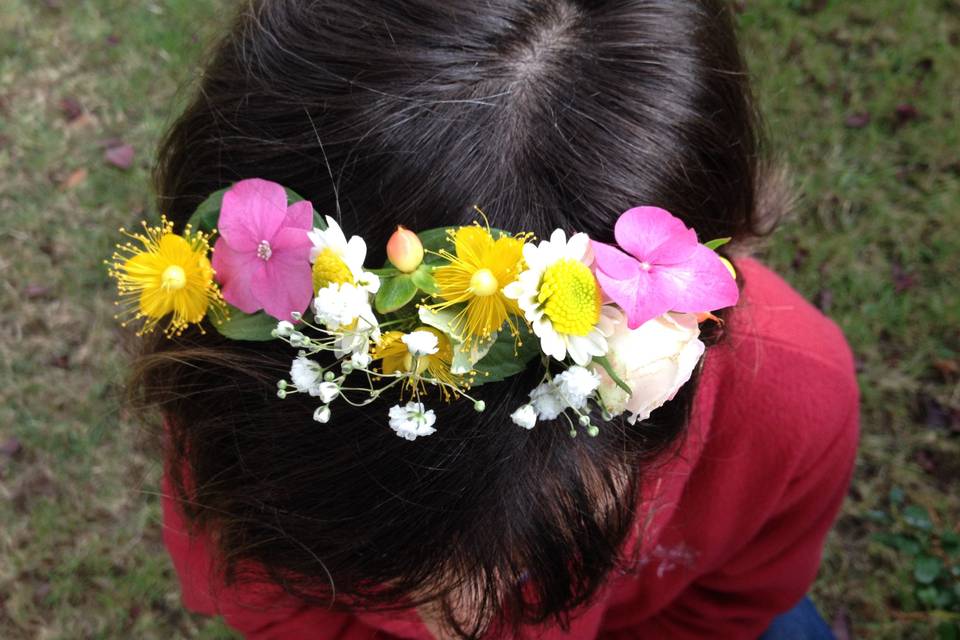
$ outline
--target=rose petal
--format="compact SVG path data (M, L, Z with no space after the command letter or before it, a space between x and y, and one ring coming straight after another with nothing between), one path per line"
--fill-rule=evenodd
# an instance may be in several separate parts
M254 251L262 240L272 241L274 235L283 223L287 214L286 193L281 185L260 179L249 179L238 182L224 194L219 220L217 226L220 234L235 251Z
M657 207L643 206L630 209L623 213L618 219L615 226L615 237L619 246L639 260L646 262L653 262L650 258L658 248L674 235L688 232L683 222L665 210Z

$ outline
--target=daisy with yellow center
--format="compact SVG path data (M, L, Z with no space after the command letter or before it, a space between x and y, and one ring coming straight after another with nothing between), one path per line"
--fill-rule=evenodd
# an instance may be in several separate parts
M458 395L463 382L451 373L453 349L449 338L437 329L427 326L421 326L413 332L390 331L383 334L371 354L374 360L382 360L381 370L384 374L407 373L414 374L407 380L407 385L414 389L419 389L420 379L424 374L437 382L445 399ZM437 338L435 348L416 353L415 341L411 337L420 338L425 332Z
M439 292L436 297L441 301L428 307L435 311L462 305L450 325L451 331L459 341L470 344L486 339L507 323L513 336L519 333L514 317L521 313L515 302L503 294L504 288L515 281L523 265L523 251L528 235L493 237L489 229L476 225L459 228L450 235L455 251L440 250L439 255L448 262L434 270L434 276Z
M366 251L365 241L360 236L352 236L348 241L341 228L333 218L325 216L327 229L314 228L308 235L314 244L311 253L313 287L315 293L331 284L346 284L355 285L374 294L379 287L379 277L363 270Z
M600 287L590 267L593 258L589 238L584 232L573 235L568 241L564 232L558 229L549 238L536 245L529 244L524 247L523 254L527 269L504 291L504 295L516 301L540 341L542 352L562 362L568 354L577 365L586 366L592 358L605 355L607 351L607 338L612 333L618 317L613 309L603 305Z
M134 240L117 246L109 273L116 281L121 300L134 320L145 319L138 335L151 332L164 317L171 316L163 332L168 336L180 335L189 324L199 324L212 307L217 314L224 314L225 305L219 290L214 282L214 271L208 258L209 249L209 236L201 232L192 232L188 224L182 236L173 233L173 223L162 217L160 225L151 228L143 224L144 233L130 233L120 230Z

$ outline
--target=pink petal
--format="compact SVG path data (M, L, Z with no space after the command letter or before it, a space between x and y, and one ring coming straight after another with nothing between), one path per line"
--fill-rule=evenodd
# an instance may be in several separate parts
M696 250L698 243L697 236L694 230L690 229L686 229L682 232L676 233L668 238L650 254L648 261L652 264L676 264L684 261L690 258Z
M657 207L643 206L626 210L618 219L615 226L615 238L620 247L640 261L652 263L656 250L673 236L688 233L686 226L677 218L665 210Z
M309 254L313 244L308 235L307 229L290 227L283 227L278 230L270 243L274 256L279 252L294 252L294 255L301 256L306 265L309 261Z
M286 215L283 225L284 227L311 230L313 227L313 209L312 204L308 201L300 201L291 205L287 208Z
M224 194L218 225L219 231L233 249L240 251L254 251L262 240L270 241L283 223L287 213L286 194L282 186L276 183L260 179L249 179L238 182Z
M304 312L311 300L313 294L311 270L308 259L309 247L300 256L297 251L274 253L272 257L264 263L265 267L262 272L254 277L251 282L251 288L267 314L279 320L290 320L290 312Z
M604 293L622 309L626 315L628 328L635 329L649 320L659 316L672 309L670 299L664 293L664 287L658 285L656 275L652 272L639 270L635 278L623 280L613 280L600 271L596 272L596 276Z
M260 309L261 305L252 290L250 284L254 275L262 271L264 262L253 253L234 251L222 236L215 244L211 263L216 273L216 280L221 283L223 296L225 300L245 313L253 313Z
M640 269L639 262L616 248L593 240L591 244L594 255L594 263L595 270L599 270L609 277L616 280L633 279Z
M715 252L702 245L698 245L690 258L678 264L672 265L655 265L652 272L655 276L656 285L671 302L669 310L692 313L710 311L736 305L739 295L739 291L736 282Z

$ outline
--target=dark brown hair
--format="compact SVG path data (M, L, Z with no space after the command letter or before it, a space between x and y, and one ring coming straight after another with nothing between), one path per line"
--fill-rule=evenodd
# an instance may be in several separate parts
M259 177L282 183L309 199L320 213L337 215L347 234L362 234L371 250L367 264L380 265L386 240L397 224L420 229L471 223L480 204L493 226L545 235L556 226L610 242L616 215L633 205L654 204L672 211L706 238L748 239L760 231L758 202L769 192L763 176L754 113L729 11L721 0L265 0L249 2L212 53L195 96L161 145L156 179L161 209L179 225L208 194L242 178ZM439 600L449 624L465 637L476 636L490 619L514 631L522 624L565 620L572 608L589 601L610 571L625 561L620 550L633 525L639 486L684 432L695 384L636 427L618 419L602 425L600 436L571 438L560 424L520 430L507 417L537 381L538 371L476 389L489 408L480 415L458 404L437 408L437 433L412 443L396 437L384 423L389 401L362 409L338 408L330 425L314 423L310 398L275 399L275 381L286 375L293 353L284 344L231 342L210 331L150 342L138 361L135 386L144 402L161 408L168 424L167 468L185 513L196 528L212 535L226 580L242 582L251 566L308 603L377 610ZM453 611L461 588L481 595L465 619Z

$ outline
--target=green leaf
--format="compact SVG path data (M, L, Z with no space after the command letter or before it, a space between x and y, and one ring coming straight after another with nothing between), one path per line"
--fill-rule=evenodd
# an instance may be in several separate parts
M943 563L938 557L923 555L917 558L914 563L913 574L915 579L918 583L927 585L933 583L941 573L943 567Z
M487 354L473 368L478 372L473 386L504 380L525 370L530 362L541 353L539 342L529 331L524 323L520 327L520 338L522 345L515 347L515 339L508 330L500 332Z
M632 390L619 376L614 370L607 356L600 357L593 357L593 361L601 365L609 377L623 390L629 395L632 395Z
M915 528L925 531L930 531L932 528L932 522L926 509L917 505L909 505L903 511L903 520L909 525Z
M208 318L220 334L230 339L248 341L266 341L274 339L271 332L277 327L277 320L262 311L252 314L247 314L229 304L227 308L229 314L228 318L219 323L208 312Z
M412 301L416 295L418 290L411 277L407 274L399 274L395 276L383 279L375 298L375 307L377 312L381 314L391 313L400 309Z
M895 505L899 505L903 503L905 498L904 492L900 487L895 487L890 490L889 495L889 500L891 504Z
M411 279L416 286L422 291L431 295L439 293L439 288L432 274L433 268L425 264L421 264L414 272L410 274Z
M207 233L211 233L216 230L220 212L223 196L230 187L216 191L206 198L197 208L188 221L192 228Z
M911 536L907 535L890 533L891 532L879 532L872 536L873 540L911 556L919 554L921 550L921 546L920 542Z
M931 609L936 607L936 602L938 594L938 590L932 586L929 586L918 589L916 592L917 598L922 604Z
M448 238L448 231L452 228L446 227L442 227L428 230L417 234L425 250L424 257L424 264L431 265L443 264L445 262L437 253L442 250L453 252L455 248Z
M942 621L937 627L937 636L938 640L960 640L960 626L953 622L947 621Z
M951 558L955 559L960 557L960 535L952 531L945 531L940 537L941 546L945 553Z
M725 237L721 238L717 238L704 243L704 246L714 251L730 242L733 239L730 237Z

